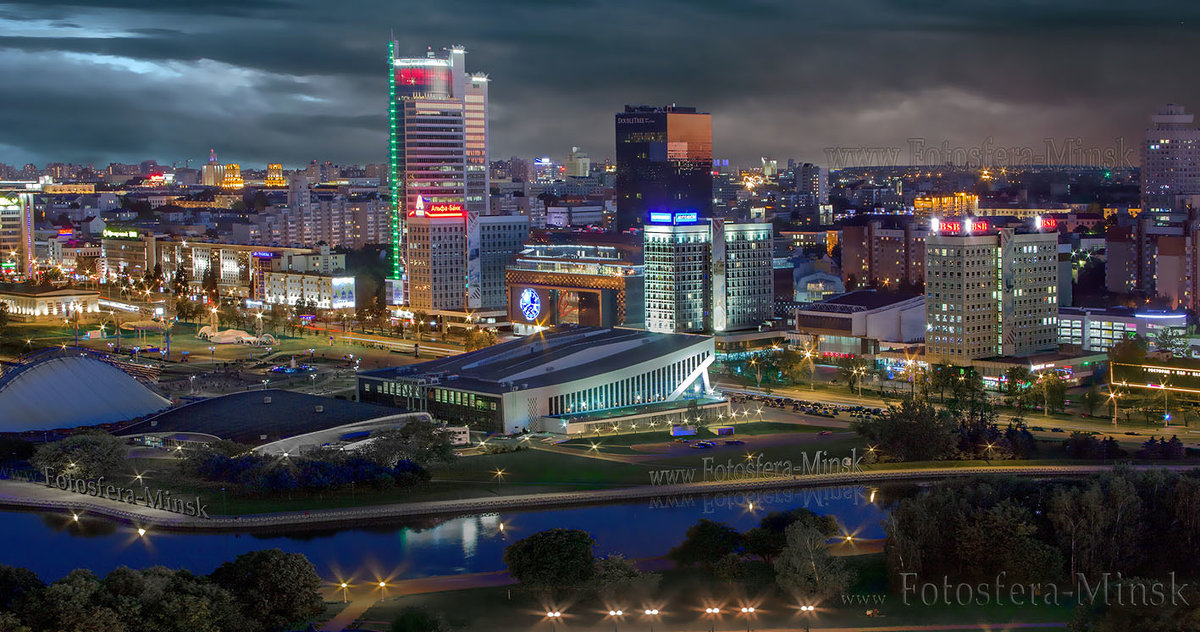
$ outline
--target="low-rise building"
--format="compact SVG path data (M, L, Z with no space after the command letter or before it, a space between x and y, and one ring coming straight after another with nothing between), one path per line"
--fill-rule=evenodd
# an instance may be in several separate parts
M668 430L673 423L683 423L692 408L717 414L728 413L728 403L715 395L707 372L715 357L712 337L680 334L657 334L639 330L565 326L473 352L417 364L358 373L359 401L385 404L415 411L427 411L437 419L469 426L472 430L508 434L529 431L574 434L597 430L631 429L631 425Z
M859 290L837 296L796 310L794 330L788 333L789 343L826 357L853 357L877 353L880 349L920 342L925 335L925 296L873 290Z
M1117 344L1136 335L1152 340L1162 328L1174 329L1181 334L1186 331L1187 313L1182 311L1139 310L1123 307L1094 308L1072 307L1060 307L1058 311L1058 344L1076 347L1084 351L1105 352Z

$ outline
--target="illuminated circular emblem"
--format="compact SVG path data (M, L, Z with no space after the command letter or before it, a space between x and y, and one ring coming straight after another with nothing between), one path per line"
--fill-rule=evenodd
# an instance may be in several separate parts
M525 288L522 292L519 298L518 306L527 320L533 321L540 315L541 305L540 299L536 291L531 288Z

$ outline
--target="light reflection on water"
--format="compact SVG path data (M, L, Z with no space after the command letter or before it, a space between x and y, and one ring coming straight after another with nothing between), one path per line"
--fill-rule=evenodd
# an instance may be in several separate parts
M161 565L206 573L240 553L274 547L307 555L322 575L390 580L424 576L503 570L502 552L509 543L539 531L555 527L585 529L597 540L597 554L620 553L631 559L661 556L681 541L687 528L702 518L725 522L742 531L756 525L764 514L803 506L817 513L835 515L845 531L858 537L881 538L885 501L870 502L871 491L858 486L692 497L666 497L628 503L474 515L445 519L428 519L406 525L378 525L279 535L254 534L149 532L140 539L133 528L83 516L77 523L70 516L16 512L0 512L0 540L9 544L0 551L0 563L29 568L51 581L76 568L88 568L102 575L120 565L136 568Z

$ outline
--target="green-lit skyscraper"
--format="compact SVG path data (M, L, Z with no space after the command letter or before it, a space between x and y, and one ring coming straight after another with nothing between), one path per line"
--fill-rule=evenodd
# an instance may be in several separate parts
M397 58L397 43L392 40L389 44L389 155L391 170L393 268L390 283L391 303L427 310L458 310L479 307L480 267L478 233L469 229L470 218L488 214L488 78L480 74L469 75L465 70L465 49L456 46L437 53L431 50L423 57ZM461 218L463 259L460 270L457 261L432 261L431 243L410 243L410 223L436 221L439 229L433 232L439 239L458 238L456 218ZM456 291L447 291L447 279L461 280L461 302Z

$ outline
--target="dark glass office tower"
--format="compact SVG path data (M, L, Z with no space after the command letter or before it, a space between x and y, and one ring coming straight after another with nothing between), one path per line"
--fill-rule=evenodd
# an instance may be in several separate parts
M697 112L694 107L672 107L626 106L624 112L616 114L616 160L617 227L619 231L644 225L650 212L667 211L697 211L701 217L711 217L712 201L712 128L710 114Z

